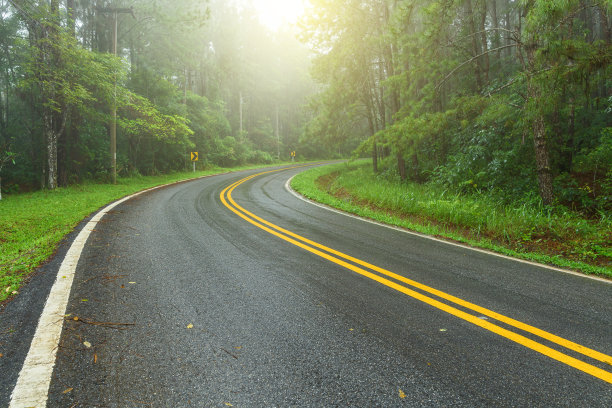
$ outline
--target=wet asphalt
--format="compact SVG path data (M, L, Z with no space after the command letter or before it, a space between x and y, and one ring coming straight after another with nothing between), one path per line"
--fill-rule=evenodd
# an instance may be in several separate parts
M279 239L239 218L220 203L219 194L224 188L254 171L211 177L150 192L119 205L101 221L89 239L78 266L49 395L49 407L326 407L347 406L370 407L525 406L612 407L612 385L348 270ZM285 189L285 181L302 168L262 175L240 186L232 194L237 203L258 216L319 243L612 356L612 285L513 261L421 238L337 214L297 199ZM0 373L0 406L6 406L29 341L23 341L33 329L36 313L71 237L56 256L0 314L1 326L11 328L11 333L0 333ZM610 366L511 328L530 338L611 372Z

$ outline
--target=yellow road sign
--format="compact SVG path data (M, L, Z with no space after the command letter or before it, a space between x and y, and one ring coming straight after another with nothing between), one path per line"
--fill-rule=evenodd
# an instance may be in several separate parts
M191 152L191 161L198 161L199 157L198 159L198 152Z

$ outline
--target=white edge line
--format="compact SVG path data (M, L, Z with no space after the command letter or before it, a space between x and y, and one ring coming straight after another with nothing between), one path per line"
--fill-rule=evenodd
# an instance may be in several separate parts
M605 279L597 276L588 275L565 269L555 267L535 262L512 257L487 250L473 247L433 237L432 236L416 232L400 227L382 223L344 211L332 207L307 198L303 196L291 188L291 182L295 175L288 179L285 185L286 190L292 194L297 198L303 201L327 210L346 216L379 226L391 229L411 235L427 239L441 243L497 257L547 269L568 274L607 283L612 285L612 280Z
M68 301L77 265L86 242L89 236L100 220L116 206L141 194L174 184L191 181L218 175L214 174L179 181L150 188L122 198L108 205L94 215L81 230L69 248L60 267L55 281L51 289L41 315L27 355L12 393L9 408L42 408L46 406L51 378L54 367Z

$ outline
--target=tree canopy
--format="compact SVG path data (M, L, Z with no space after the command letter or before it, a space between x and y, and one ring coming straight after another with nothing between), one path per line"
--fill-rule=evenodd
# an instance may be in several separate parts
M325 143L330 152L355 137L363 141L356 153L371 152L374 170L398 178L442 183L456 189L488 191L506 199L518 200L537 194L545 204L560 202L591 211L609 211L612 207L612 152L609 148L612 122L611 1L571 0L566 1L502 0L365 0L311 0L312 12L303 19L303 40L316 51L313 73L324 89L314 101L314 117L304 136Z
M0 0L0 160L5 189L51 188L86 179L108 180L111 160L109 136L113 111L117 108L117 164L120 175L166 172L187 168L190 151L199 151L202 164L235 165L247 163L270 163L296 150L302 158L329 158L367 155L372 158L373 170L383 176L421 183L438 183L462 192L486 192L508 201L538 198L543 204L562 203L595 214L612 210L612 38L611 0L311 0L297 27L272 29L262 24L251 0L126 1L122 0ZM115 20L117 28L116 57L113 53Z
M248 1L194 0L167 1L80 0L46 1L1 0L0 5L0 146L5 190L51 188L87 179L108 180L111 166L110 131L114 107L117 113L117 168L120 175L151 174L185 169L189 164L189 151L200 151L200 164L234 165L250 163L268 163L280 157L287 159L291 150L295 150L306 116L302 108L314 88L308 76L309 53L288 27L275 31L261 25ZM115 16L117 29L115 57L114 42Z

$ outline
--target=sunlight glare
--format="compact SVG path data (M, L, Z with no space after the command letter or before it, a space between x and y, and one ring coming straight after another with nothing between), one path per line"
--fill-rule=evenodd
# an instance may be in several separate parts
M253 3L259 14L260 20L263 24L276 31L283 23L294 24L303 13L305 0L253 0Z

